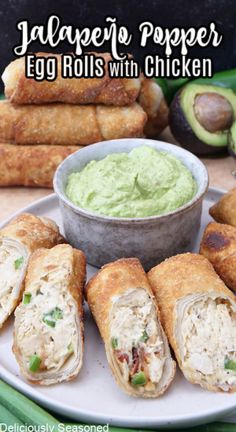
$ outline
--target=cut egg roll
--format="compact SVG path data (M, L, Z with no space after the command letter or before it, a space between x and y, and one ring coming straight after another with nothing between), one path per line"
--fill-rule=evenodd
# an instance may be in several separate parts
M12 102L18 104L42 104L52 102L62 102L72 104L100 104L121 106L132 104L136 100L140 90L140 78L110 78L108 70L108 62L112 60L110 53L89 53L94 56L98 56L104 60L104 69L105 73L103 78L62 78L61 55L40 52L35 55L41 57L55 57L57 60L57 78L53 81L37 81L33 79L26 78L25 73L25 57L22 57L10 63L6 68L2 76L2 79L5 85L5 96Z
M26 270L29 258L31 253L41 247L50 248L59 243L63 242L63 238L60 234L57 225L52 221L46 218L37 217L31 214L24 213L18 216L2 229L0 231L0 328L11 314L21 299L23 289Z
M229 288L236 292L236 227L224 224L221 224L214 222L209 223L204 232L200 248L200 253L206 257L212 264L218 274L223 280Z
M155 398L164 393L172 381L175 374L175 363L171 357L168 342L159 320L159 311L146 275L138 259L127 258L105 265L88 283L86 288L87 300L104 342L108 362L118 385L128 394L132 396L147 398Z
M144 133L146 137L153 138L157 137L165 128L168 124L169 109L164 97L162 90L158 84L152 79L142 78L141 88L138 100L139 103L147 115L147 120L146 124L144 128Z
M231 225L235 227L236 227L236 188L234 188L224 195L223 195L221 199L209 209L209 212L215 221L221 223Z
M70 245L62 244L50 249L40 249L33 253L30 259L25 282L25 288L22 301L15 311L14 338L13 350L23 376L33 384L48 385L70 380L76 377L81 369L83 358L83 309L82 305L83 289L86 273L85 255L79 250L73 249Z
M82 147L78 146L29 145L0 144L0 186L15 186L38 187L52 188L54 174L59 164L68 156Z
M51 145L86 145L105 140L133 137L142 137L145 123L147 118L146 114L137 102L132 105L123 107L117 107L97 105L90 105L86 106L63 104L33 105L14 105L5 100L0 102L0 141L10 143L28 145L34 144Z
M148 277L156 297L160 310L162 323L181 369L186 379L193 384L198 384L205 389L213 391L236 392L236 302L235 297L215 272L213 267L205 257L197 254L186 253L169 258L149 271Z

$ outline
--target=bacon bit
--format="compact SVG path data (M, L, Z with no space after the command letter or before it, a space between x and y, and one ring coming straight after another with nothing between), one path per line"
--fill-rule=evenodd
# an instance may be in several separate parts
M130 370L131 375L133 375L138 371L139 365L139 356L137 348L133 347L132 350L133 365L131 371Z
M116 355L118 359L121 363L124 363L126 360L126 363L129 363L129 358L128 354L122 353L121 355L120 351L116 351Z

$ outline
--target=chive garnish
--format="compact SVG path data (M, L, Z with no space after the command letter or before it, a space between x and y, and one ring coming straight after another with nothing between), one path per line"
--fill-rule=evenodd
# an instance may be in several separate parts
M41 363L41 359L40 357L36 355L32 355L30 358L29 367L30 371L33 372L37 372L39 368Z
M142 342L148 342L146 341L150 338L149 337L147 333L146 330L144 330L142 335L140 339Z
M53 328L55 328L56 324L57 323L49 318L47 317L49 316L44 316L43 321L45 324Z
M228 370L231 370L236 371L236 361L231 360L227 358L226 357L224 364L224 368Z
M147 381L146 378L146 374L145 376L144 372L139 372L135 374L134 374L131 380L132 385L139 386L145 385Z
M116 349L118 345L118 339L116 338L112 338L111 341L111 345L113 349Z
M29 304L31 302L32 294L30 293L25 293L23 299L23 303L25 304Z
M22 255L21 257L17 259L14 261L14 265L16 270L20 268L22 265L24 261L24 257Z

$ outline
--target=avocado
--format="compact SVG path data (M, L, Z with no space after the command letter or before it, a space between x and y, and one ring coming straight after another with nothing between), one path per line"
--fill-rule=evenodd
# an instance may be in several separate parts
M228 139L228 146L229 152L232 156L236 157L236 122L234 122L229 132Z
M178 92L173 101L170 108L170 116L169 120L171 130L174 136L184 148L198 155L208 155L220 153L227 149L229 129L236 118L236 94L230 89L223 88L216 86L195 84L189 83Z

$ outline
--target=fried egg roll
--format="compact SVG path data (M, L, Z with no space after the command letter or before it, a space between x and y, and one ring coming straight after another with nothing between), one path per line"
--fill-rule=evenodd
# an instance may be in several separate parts
M142 78L142 82L141 89L138 100L139 103L147 115L147 122L144 128L144 133L147 137L154 138L158 136L165 128L168 124L169 109L164 97L163 93L160 87L154 80L150 79Z
M186 253L168 259L150 270L148 277L156 297L160 311L163 326L181 369L186 379L193 384L198 384L209 391L219 391L232 392L236 391L236 304L235 297L215 272L209 261L203 256L196 254Z
M136 101L140 88L140 78L133 79L121 78L110 78L108 71L108 61L112 60L110 53L91 53L92 55L102 57L104 61L104 66L105 74L103 78L62 78L61 67L61 54L51 54L39 52L35 56L42 57L56 57L58 69L57 78L53 81L37 81L33 79L26 78L25 73L25 57L22 57L10 63L6 68L2 76L5 87L5 96L12 102L18 104L42 104L52 102L62 102L72 104L100 104L120 106L129 105Z
M118 385L127 393L132 396L147 398L157 397L164 393L173 379L175 372L175 362L172 360L167 340L159 320L159 312L146 275L138 259L122 259L104 266L89 282L86 289L88 302L99 329L104 342L108 362Z
M209 209L210 214L216 222L227 224L236 227L236 188L234 188L223 196L220 200Z
M213 222L209 223L204 232L200 248L200 253L206 257L212 264L214 266L215 270L223 280L229 288L236 292L236 228L229 225L221 224Z
M41 247L50 248L59 243L63 242L63 238L60 234L57 225L52 221L46 218L37 217L31 214L24 213L18 216L2 229L0 231L0 328L11 314L21 299L22 292L24 288L24 282L27 265L31 253Z
M13 105L7 101L0 101L0 141L18 144L23 144L66 145L86 145L105 140L132 137L139 137L143 136L143 129L147 118L146 114L140 106L136 103L130 106L124 107L113 107L98 105L99 106L91 105L87 106L63 104L33 105Z
M61 162L69 155L81 148L78 146L60 146L38 145L25 145L25 146L9 144L0 144L0 186L22 186L39 187L52 188L53 178L56 169Z
M26 277L23 300L15 311L14 340L13 350L23 376L33 384L48 385L70 380L77 376L82 366L83 354L83 322L82 293L86 272L85 256L81 251L74 249L69 245L63 244L50 249L40 249L33 253L30 259Z

